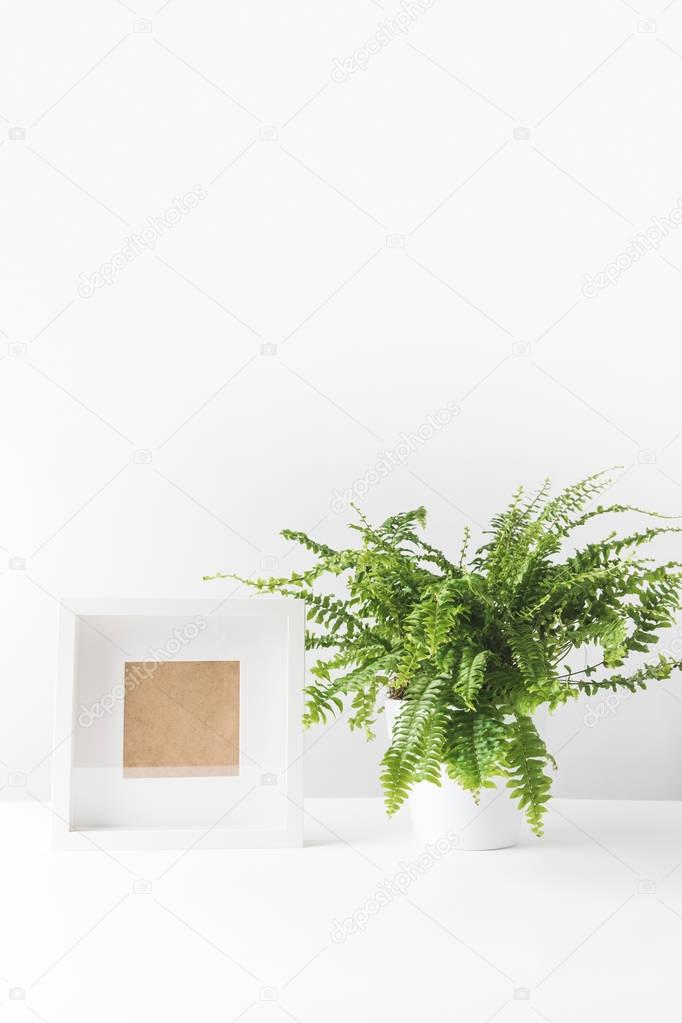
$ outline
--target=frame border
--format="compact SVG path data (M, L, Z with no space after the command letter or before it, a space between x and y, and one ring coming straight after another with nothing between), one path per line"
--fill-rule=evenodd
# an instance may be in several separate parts
M121 850L168 850L301 847L303 843L303 742L301 721L303 708L305 611L304 601L292 598L213 599L203 598L92 598L63 598L61 602L55 724L55 743L53 777L53 810L52 849L56 851ZM75 723L79 619L94 616L168 616L189 617L203 613L217 618L239 616L284 618L287 622L287 677L286 768L279 777L279 790L286 803L286 827L228 831L214 826L207 828L125 828L121 827L82 829L71 828L71 780Z

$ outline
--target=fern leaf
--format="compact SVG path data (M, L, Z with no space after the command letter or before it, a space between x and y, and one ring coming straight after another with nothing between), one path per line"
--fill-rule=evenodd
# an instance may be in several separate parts
M476 709L476 700L479 692L485 680L485 671L487 662L490 655L490 651L481 651L477 653L472 647L466 647L462 654L457 679L455 683L454 690L461 698L467 708L472 711Z
M481 788L489 786L494 775L499 774L503 770L505 742L505 725L501 718L487 712L455 712L448 721L447 740L444 750L444 762L449 777L477 796Z
M430 680L426 677L413 681L402 704L400 712L394 724L391 744L383 757L381 779L385 794L386 811L391 815L395 813L406 799L413 784L418 780L427 780L440 785L440 767L445 729L445 710L440 700L441 692L445 684L445 679Z
M510 736L507 743L506 752L508 780L507 784L525 815L534 833L539 836L542 834L542 824L551 786L551 780L544 772L543 768L550 760L544 743L540 737L530 717L517 715L515 720L510 726Z

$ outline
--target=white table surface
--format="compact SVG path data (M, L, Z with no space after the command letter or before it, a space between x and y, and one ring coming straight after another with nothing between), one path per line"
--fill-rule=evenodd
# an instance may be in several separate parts
M423 849L409 834L403 812L392 824L385 820L379 800L311 800L306 803L307 841L303 850L166 853L50 853L50 810L42 805L3 805L0 809L0 1021L45 1019L46 1023L171 1020L322 1023L380 1021L423 1023L536 1020L630 1021L678 1019L682 1000L682 803L556 800L542 841L527 833L517 848L487 853L450 852L414 868ZM335 921L364 919L364 928L335 941ZM135 893L139 880L151 882L151 893ZM371 901L380 889L386 902L379 909Z

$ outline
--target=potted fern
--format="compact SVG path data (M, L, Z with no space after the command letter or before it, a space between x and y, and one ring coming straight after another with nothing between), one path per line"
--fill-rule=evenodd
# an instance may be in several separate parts
M460 847L490 848L513 844L523 812L533 831L540 836L555 763L533 720L543 706L550 710L580 695L621 688L634 692L653 680L668 679L681 662L665 656L620 670L630 655L644 654L657 644L660 632L674 623L682 588L681 564L639 557L639 549L660 534L680 531L679 527L653 524L628 536L612 532L603 539L570 549L569 536L595 518L627 512L666 518L631 506L594 504L611 481L602 471L551 497L549 481L528 498L520 487L506 510L492 519L486 542L470 556L468 529L457 561L424 540L425 509L394 515L376 527L356 508L359 545L337 550L298 531L284 530L281 535L302 545L313 557L313 566L284 578L252 579L220 575L207 578L235 578L259 592L304 598L309 624L305 645L317 654L307 689L306 725L320 723L349 706L349 727L363 729L372 740L378 715L385 712L390 724L390 742L383 758L381 779L388 813L393 815L409 797L417 832L423 840L450 830L460 834ZM324 577L338 577L336 592L319 593L317 583ZM567 660L595 651L586 667L573 669Z

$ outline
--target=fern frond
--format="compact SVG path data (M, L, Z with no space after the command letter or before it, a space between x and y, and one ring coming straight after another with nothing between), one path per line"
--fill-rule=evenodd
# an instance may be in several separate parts
M540 517L541 521L554 524L560 527L569 525L573 514L582 510L587 504L610 486L613 481L609 474L613 469L609 469L597 472L566 488L555 498L547 503ZM623 468L618 465L612 468Z
M445 731L445 710L439 697L446 682L442 679L421 678L413 681L402 704L400 712L394 723L391 744L383 757L381 779L385 794L386 807L389 815L394 814L406 799L413 784L419 780L427 780L440 785L440 768Z
M456 712L450 716L444 753L444 764L449 777L474 794L477 799L482 787L490 787L493 778L504 770L504 755L506 739L506 729L502 718L488 712Z
M543 768L551 762L544 743L540 737L530 717L517 715L510 728L510 734L506 747L506 756L508 780L507 785L523 810L533 832L538 836L542 835L542 823L551 788L551 780L544 772Z
M529 624L518 622L514 628L509 630L507 638L511 649L513 661L519 671L529 693L533 693L539 689L550 673L550 669L543 646Z
M682 660L671 658L661 654L657 662L651 662L643 665L629 675L615 674L600 678L584 677L578 677L583 673L579 672L571 673L566 683L567 687L574 689L587 695L592 696L605 689L616 692L618 688L624 688L633 693L640 689L645 689L650 681L664 681L670 678L674 671L682 669Z
M477 652L471 647L466 647L462 652L458 674L454 687L455 692L462 700L467 708L472 711L476 709L476 700L485 680L485 671L487 662L490 655L490 651L481 651Z

